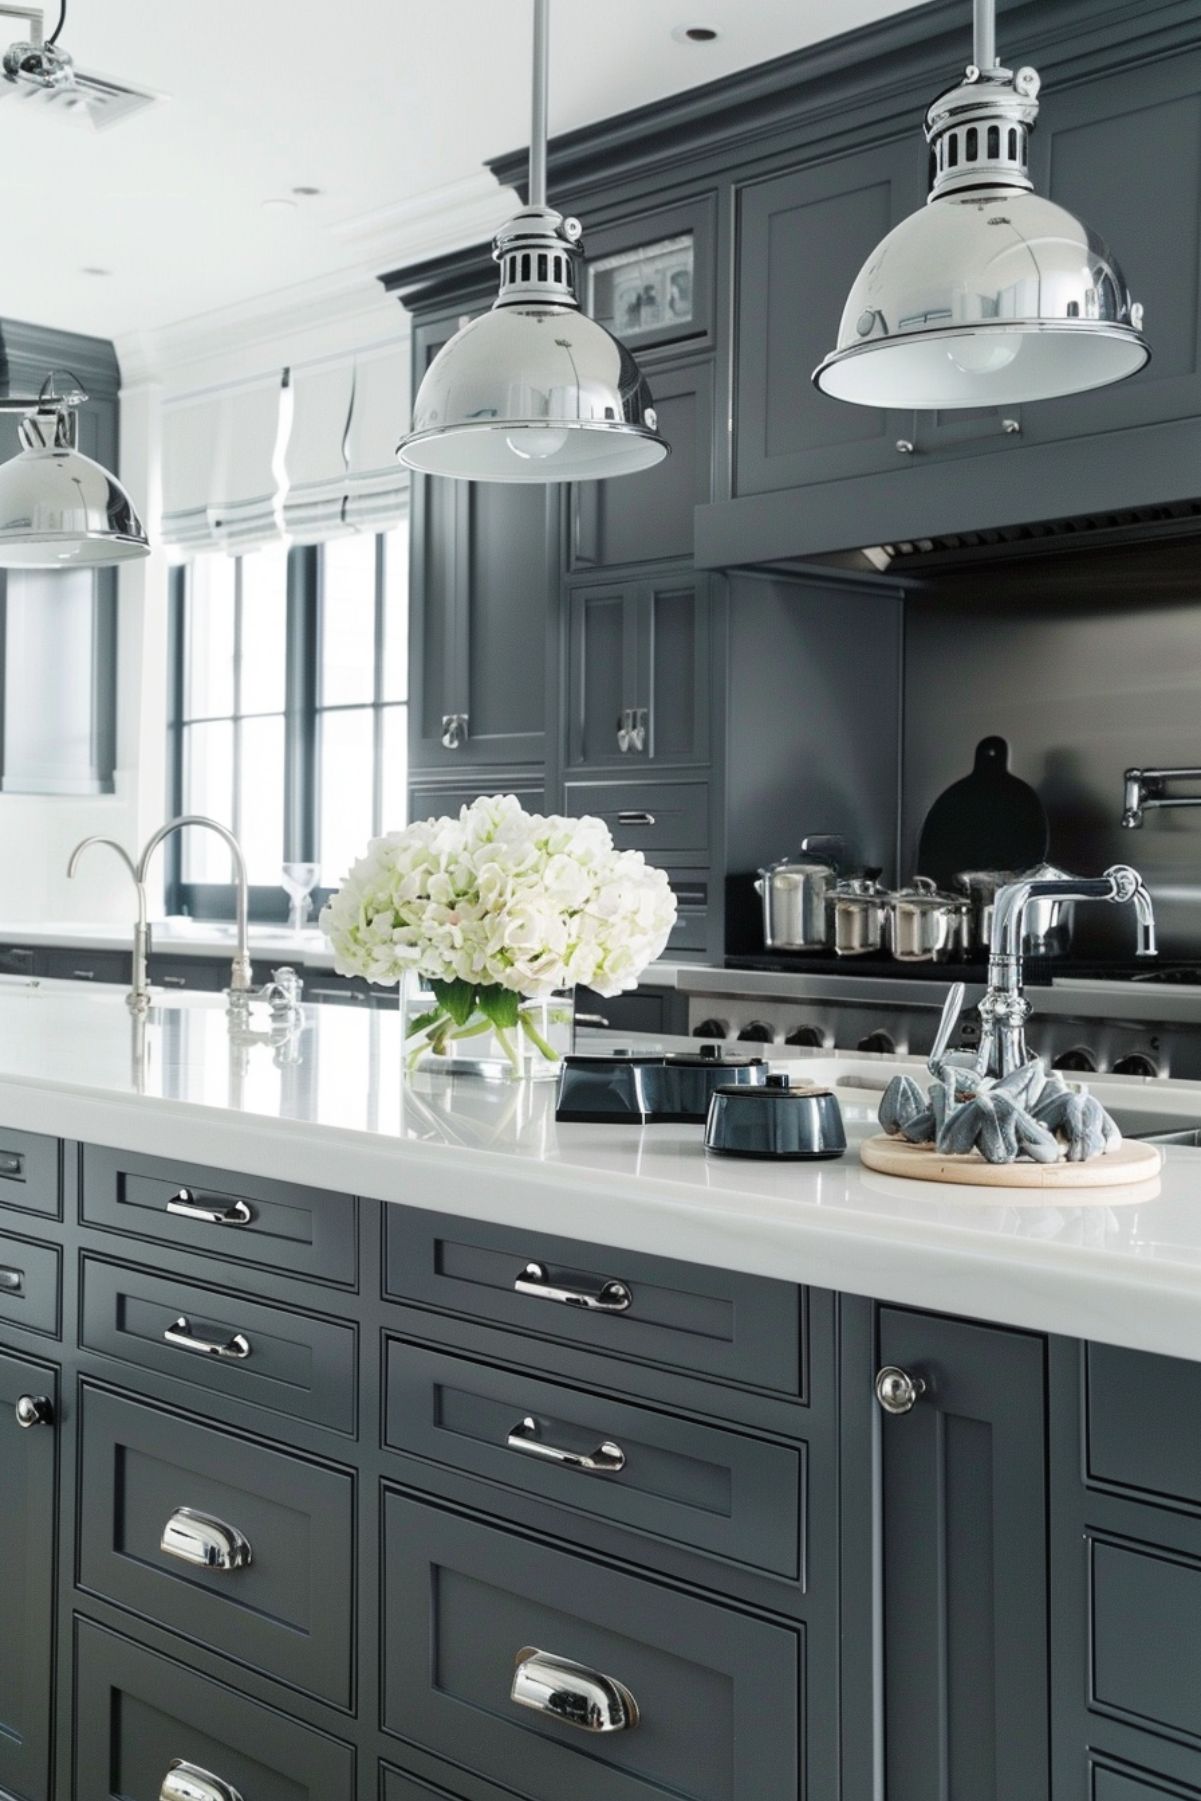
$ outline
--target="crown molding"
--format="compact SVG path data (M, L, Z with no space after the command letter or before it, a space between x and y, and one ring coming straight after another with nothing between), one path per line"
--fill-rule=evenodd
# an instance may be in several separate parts
M381 269L429 259L491 239L518 206L516 193L503 189L485 166L470 177L331 225L331 234L351 250L358 265Z

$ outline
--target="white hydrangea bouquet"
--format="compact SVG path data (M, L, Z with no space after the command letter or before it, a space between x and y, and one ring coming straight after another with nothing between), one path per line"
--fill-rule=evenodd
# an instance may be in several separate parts
M608 997L635 987L644 968L663 951L677 908L667 877L635 851L618 851L603 820L527 814L513 795L480 798L453 818L430 819L374 840L320 915L340 974L401 986L408 1064L551 1076L570 1041L571 1006L560 997L579 983Z

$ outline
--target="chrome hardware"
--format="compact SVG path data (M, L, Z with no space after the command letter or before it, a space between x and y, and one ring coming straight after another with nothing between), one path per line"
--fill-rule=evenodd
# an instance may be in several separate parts
M916 444L911 440L902 438L896 441L896 449L899 454L906 456L913 456L916 452Z
M162 1552L189 1564L216 1570L236 1570L252 1563L252 1549L250 1543L238 1529L216 1518L182 1506L174 1512L163 1527L160 1544Z
M610 1029L610 1021L604 1016L598 1013L577 1013L573 1016L576 1027L583 1026L601 1029Z
M448 750L456 751L464 747L469 737L469 717L465 712L442 716L441 744Z
M90 981L95 979L95 970L87 968L72 969L71 975L73 979L83 981Z
M17 1400L14 1410L17 1423L21 1428L26 1429L39 1425L52 1424L54 1416L53 1405L46 1396L21 1395Z
M23 1287L24 1273L19 1269L8 1267L0 1267L0 1291L7 1293L20 1293Z
M1128 829L1138 829L1143 825L1145 812L1167 808L1189 808L1201 806L1201 796L1170 796L1164 791L1168 780L1201 780L1201 767L1173 767L1171 768L1127 769L1124 778L1124 810L1121 824Z
M1022 430L1021 421L1016 419L1007 417L1002 420L1001 424L1002 432L1006 435L1020 435Z
M182 1759L172 1761L160 1790L159 1801L243 1801L240 1792L220 1778Z
M24 1158L22 1154L9 1152L0 1152L0 1176L9 1177L22 1177L24 1168Z
M628 825L653 826L656 822L655 815L648 811L638 810L619 811L617 816L619 824Z
M603 1441L592 1453L574 1453L547 1443L538 1437L539 1426L533 1416L527 1416L508 1435L506 1443L509 1449L562 1466L587 1473L606 1475L619 1473L625 1467L626 1457L621 1447L612 1441Z
M510 1698L517 1704L550 1716L561 1722L591 1733L610 1733L634 1729L639 1721L639 1708L633 1694L619 1681L565 1658L527 1646L518 1653Z
M251 1355L251 1344L244 1334L237 1333L224 1343L203 1339L193 1333L190 1321L182 1315L163 1334L164 1342L193 1353L239 1360L244 1360Z
M926 1391L927 1385L922 1376L914 1376L897 1366L884 1366L875 1378L875 1393L878 1403L885 1412L894 1415L907 1414Z
M617 726L617 742L619 750L623 755L629 753L632 747L634 723L634 714L632 709L624 709L619 718Z
M241 1226L251 1223L254 1215L246 1200L238 1199L230 1207L214 1208L197 1201L189 1189L183 1187L167 1202L166 1211L170 1214L208 1223L230 1226Z
M634 751L640 753L645 752L648 732L648 711L645 707L632 710L631 744Z
M515 1280L515 1289L517 1293L591 1311L615 1313L628 1311L632 1303L632 1293L625 1283L617 1280L606 1281L596 1293L559 1287L552 1284L545 1266L532 1260Z
M162 985L166 988L186 989L187 985L186 978L180 975L163 974L160 978Z

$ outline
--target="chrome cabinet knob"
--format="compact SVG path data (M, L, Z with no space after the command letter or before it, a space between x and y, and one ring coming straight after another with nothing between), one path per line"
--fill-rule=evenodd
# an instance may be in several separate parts
M17 1423L21 1428L26 1429L39 1425L52 1424L54 1416L53 1407L50 1399L44 1396L35 1396L26 1394L19 1397L15 1404L14 1410Z
M459 750L465 746L469 737L469 718L467 714L460 713L442 716L441 743L447 750Z
M161 1786L159 1801L243 1801L240 1792L220 1778L182 1759L174 1759Z
M910 1412L918 1400L926 1391L927 1385L923 1377L913 1375L896 1366L885 1366L878 1372L875 1382L875 1393L878 1403L885 1412L895 1415L902 1415Z
M617 1680L573 1661L527 1646L518 1652L510 1697L516 1703L589 1733L611 1733L633 1729L639 1721L639 1709L631 1692Z
M252 1561L252 1547L242 1532L217 1518L186 1507L179 1507L163 1526L160 1542L162 1552L188 1564L215 1570L230 1571L248 1566Z

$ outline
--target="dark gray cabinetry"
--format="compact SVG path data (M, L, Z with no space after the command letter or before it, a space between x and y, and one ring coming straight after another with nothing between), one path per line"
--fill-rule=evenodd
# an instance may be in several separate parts
M47 948L39 953L37 961L37 973L50 979L55 979L129 985L131 977L131 956L122 951L93 951L68 948L61 949Z
M606 768L633 777L661 765L706 763L709 753L710 582L683 569L651 579L572 587L569 606L569 660L567 755L568 780L574 771Z
M60 1254L58 1248L0 1232L0 1322L54 1338L59 1334Z
M57 1139L4 1127L0 1131L0 1207L56 1218L61 1213L61 1148Z
M49 1795L55 1556L57 1374L53 1368L0 1351L0 1546L4 1547L3 1579L0 1583L0 1791L21 1801L46 1801ZM22 1396L46 1397L53 1411L48 1424L22 1430L14 1411Z
M1037 1338L894 1309L881 1309L878 1326L879 1363L901 1368L927 1385L910 1413L883 1417L880 1458L885 1791L890 1801L928 1801L938 1793L980 1801L1044 1801L1050 1793L1047 1693L1048 1579L1046 1525L1044 1344Z

